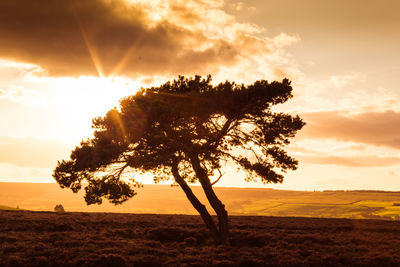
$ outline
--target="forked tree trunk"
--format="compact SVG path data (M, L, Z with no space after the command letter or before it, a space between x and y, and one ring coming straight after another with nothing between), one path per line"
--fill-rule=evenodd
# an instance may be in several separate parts
M205 182L203 187L203 182L201 182L202 187L206 195L208 200L215 211L217 215L218 221L218 228L205 206L198 199L194 194L191 189L186 182L180 175L178 169L178 163L174 163L172 167L172 173L176 181L180 186L183 190L194 208L198 211L211 234L216 244L228 244L229 230L228 218L228 214L225 207L215 194L212 188L211 184L208 179L208 186ZM203 177L199 177L199 181L205 178Z
M208 176L205 170L201 167L199 159L198 159L197 155L191 157L191 163L199 180L205 194L210 204L216 213L218 220L219 239L217 242L221 244L229 244L229 223L228 214L223 203L219 199L213 190L212 185Z
M214 221L205 206L198 199L194 194L191 189L186 182L180 175L178 169L178 165L177 163L172 166L172 172L176 182L178 183L183 190L194 208L198 211L207 227L209 230L212 236L215 241L219 240L219 232L216 226Z

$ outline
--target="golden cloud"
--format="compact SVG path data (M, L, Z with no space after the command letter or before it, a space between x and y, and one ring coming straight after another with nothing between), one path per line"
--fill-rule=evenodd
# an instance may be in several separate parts
M363 157L351 156L353 157L347 156L340 157L338 156L300 156L296 157L303 163L312 164L327 164L344 166L351 167L382 167L396 165L400 165L400 157L383 157L371 156Z
M236 22L235 17L224 11L224 1L216 0L187 1L179 0L155 1L133 0L75 0L63 1L43 0L28 1L18 0L0 1L0 59L33 64L40 67L48 76L128 76L135 79L139 77L169 77L178 75L213 74L217 82L232 78L242 83L256 79L277 79L284 75L294 78L293 63L281 47L299 41L298 37L292 37L283 33L274 38L260 37L264 29L254 24Z
M195 70L199 72L205 69L212 70L213 66L234 64L238 52L229 43L221 39L210 39L201 32L188 30L163 20L155 24L139 5L128 4L124 1L81 0L61 1L43 0L31 1L8 0L0 2L0 57L39 65L48 71L50 75L71 75L124 74L131 75L139 73L144 74L185 73ZM207 49L196 49L200 44L208 43Z
M234 24L229 28L227 23L234 20L216 6L212 11L221 13L220 17L232 39L228 40L211 33L217 29L216 23L207 22L207 18L202 17L204 9L189 9L197 6L193 4L180 7L175 3L169 6L166 14L162 9L152 14L143 4L121 0L77 0L63 1L41 0L32 1L12 0L0 1L0 58L39 65L52 76L109 75L171 75L193 73L205 74L214 72L221 66L232 66L238 61L241 54L246 54L247 48L244 44L235 42L243 37L247 26L242 24Z
M302 114L302 116L307 123L307 126L300 133L300 137L313 138L334 139L344 141L350 141L378 146L383 146L400 149L400 112L387 111L385 112L370 112L358 114L356 115L346 116L338 112L319 112Z
M39 92L34 90L30 90L22 87L16 86L11 86L4 88L0 88L0 100L4 99L7 100L17 103L25 105L34 106L38 106L43 104L46 102L46 98L43 94Z

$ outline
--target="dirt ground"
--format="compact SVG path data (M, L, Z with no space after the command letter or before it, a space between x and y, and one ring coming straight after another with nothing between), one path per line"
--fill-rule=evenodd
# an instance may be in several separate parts
M163 266L400 266L400 222L395 221L309 218L248 216L234 216L230 217L231 227L230 246L214 246L199 216L183 215L130 214L114 213L63 213L20 211L0 211L0 266Z

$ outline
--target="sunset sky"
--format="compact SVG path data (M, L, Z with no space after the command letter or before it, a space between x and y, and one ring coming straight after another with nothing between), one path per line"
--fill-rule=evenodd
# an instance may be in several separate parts
M245 182L241 174L235 174L235 168L228 168L218 185L248 187L258 186L294 190L363 189L400 190L400 0L340 0L332 1L310 0L250 0L241 2L229 0L29 0L1 0L0 7L0 182L54 182L51 175L57 161L68 157L72 149L91 134L91 119L118 105L119 98L132 94L141 87L156 86L179 75L191 76L212 74L214 83L229 80L249 84L259 79L280 80L285 77L292 80L294 98L275 109L302 116L307 124L294 140L288 149L293 156L300 161L299 169L286 175L282 185L265 185ZM150 177L143 177L144 183L151 182Z

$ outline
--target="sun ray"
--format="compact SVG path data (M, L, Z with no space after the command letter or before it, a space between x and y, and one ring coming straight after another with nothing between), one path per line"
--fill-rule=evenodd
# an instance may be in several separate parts
M127 51L118 63L112 70L109 76L110 77L112 77L118 74L125 66L129 59L133 53L136 47L136 45L132 45Z
M117 115L113 117L113 120L118 124L118 128L119 127L122 134L123 138L127 138L127 132L123 122L122 121L118 113Z
M99 55L96 48L95 47L90 41L88 37L88 35L76 13L77 12L74 12L75 18L86 46L90 55L93 64L96 69L97 72L99 77L102 78L104 77L104 72L101 63Z
M137 38L134 44L132 44L122 57L121 59L112 70L109 76L112 77L118 74L126 65L128 61L131 57L133 53L138 46L138 42L139 44L143 38L143 34L140 34Z

